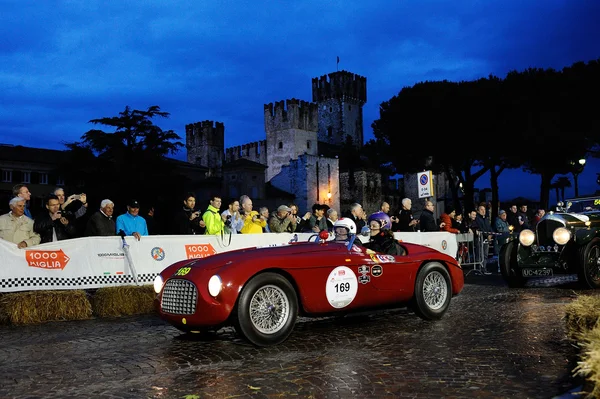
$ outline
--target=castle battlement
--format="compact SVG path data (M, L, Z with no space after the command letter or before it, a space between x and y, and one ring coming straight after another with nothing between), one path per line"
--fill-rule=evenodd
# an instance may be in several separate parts
M264 110L265 130L267 133L289 129L298 129L312 131L318 131L318 113L317 104L292 98L285 101L281 101L264 105Z
M367 102L367 90L366 77L361 76L347 71L340 71L324 75L319 78L312 78L312 88L313 102L320 102L333 99L348 101L352 101L362 105Z
M225 150L225 162L228 163L240 159L246 159L263 164L267 165L267 143L265 139L261 141L253 142L245 144L238 146L230 147Z
M189 149L190 146L206 145L213 146L224 146L224 124L221 122L215 122L208 120L198 122L185 125L186 135L186 145Z

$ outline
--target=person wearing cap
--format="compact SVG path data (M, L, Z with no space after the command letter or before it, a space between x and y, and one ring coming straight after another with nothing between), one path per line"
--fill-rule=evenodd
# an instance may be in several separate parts
M110 199L105 199L101 201L99 210L91 216L86 225L85 236L114 236L116 229L116 225L113 218L114 204Z
M268 224L271 232L276 233L288 232L292 233L295 232L297 225L297 221L296 217L292 213L292 209L285 205L280 205L275 212L272 213L269 219Z
M148 231L145 219L141 216L139 216L139 212L140 206L138 200L132 200L128 202L127 208L127 212L117 217L116 224L116 234L119 235L123 233L128 236L134 236L139 241L142 236L148 236Z

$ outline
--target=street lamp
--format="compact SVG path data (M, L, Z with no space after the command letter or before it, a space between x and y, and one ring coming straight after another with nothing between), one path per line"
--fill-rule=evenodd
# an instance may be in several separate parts
M575 165L574 166L575 168L573 172L574 178L574 185L575 197L579 197L578 188L578 175L583 171L586 161L586 159L582 158L578 160L578 162L579 166Z

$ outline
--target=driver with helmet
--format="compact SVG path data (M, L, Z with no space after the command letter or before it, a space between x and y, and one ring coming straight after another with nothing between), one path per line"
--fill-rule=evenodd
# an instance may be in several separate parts
M344 217L338 219L333 226L333 231L335 235L334 241L349 241L352 235L356 235L357 231L355 222L349 218ZM357 240L359 244L361 240Z
M370 241L364 244L365 247L371 250L392 255L404 255L405 251L395 238L391 230L391 221L389 217L386 213L380 211L370 215L368 219L368 225L370 229Z

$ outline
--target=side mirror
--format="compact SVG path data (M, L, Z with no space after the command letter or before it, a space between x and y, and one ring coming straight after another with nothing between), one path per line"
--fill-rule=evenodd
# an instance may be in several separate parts
M361 230L361 235L366 237L370 236L370 232L371 232L370 228L367 226L363 226Z

